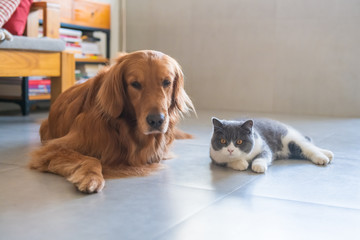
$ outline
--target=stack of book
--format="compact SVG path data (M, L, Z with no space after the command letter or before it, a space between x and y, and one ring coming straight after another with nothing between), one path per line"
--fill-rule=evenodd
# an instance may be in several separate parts
M90 33L84 34L82 37L82 54L84 58L91 58L95 59L98 57L102 56L100 49L99 42L100 44L101 39L94 36L92 32Z
M76 72L76 79L77 83L82 83L91 78L97 75L97 73L105 66L101 64L83 64L79 66L78 66L75 72Z
M49 78L45 77L37 76L39 77L29 77L29 83L28 81L29 91L29 96L34 96L50 94L51 90L51 81Z
M87 58L96 59L104 56L102 49L103 44L104 45L106 40L105 36L103 36L101 32L84 32L77 30L64 28L60 28L59 32L60 34L60 38L66 42L66 46L65 50L74 54L75 58Z
M83 57L82 50L82 32L77 30L62 28L60 28L59 31L60 35L60 39L64 40L66 42L66 46L65 50L74 54L75 58L81 58Z

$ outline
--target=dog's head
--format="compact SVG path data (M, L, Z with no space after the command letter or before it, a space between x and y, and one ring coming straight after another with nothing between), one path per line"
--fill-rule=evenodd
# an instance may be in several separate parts
M146 134L163 133L167 132L169 125L173 121L179 118L182 114L194 109L192 102L184 90L184 77L181 69L178 63L172 58L160 52L147 50L130 53L118 58L115 64L111 66L103 76L103 82L99 90L97 97L97 101L101 109L111 117L116 118L121 116L127 118L135 124L142 133Z

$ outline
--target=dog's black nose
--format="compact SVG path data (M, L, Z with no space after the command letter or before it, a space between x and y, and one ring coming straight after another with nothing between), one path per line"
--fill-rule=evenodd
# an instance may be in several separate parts
M151 128L155 129L159 129L160 127L163 123L165 119L165 118L164 114L149 114L146 119L147 121L147 122Z

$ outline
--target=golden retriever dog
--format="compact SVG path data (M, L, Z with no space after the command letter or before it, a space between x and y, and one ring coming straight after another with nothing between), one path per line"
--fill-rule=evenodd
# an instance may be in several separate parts
M188 138L192 136L174 128L182 115L194 109L192 102L184 90L184 76L178 63L172 58L160 52L148 50L126 54L118 58L114 64L100 72L93 78L82 84L76 85L63 92L52 105L48 118L41 124L40 131L42 146L33 152L29 165L30 168L53 173L63 176L77 187L79 191L89 193L101 191L105 185L104 176L110 175L123 176L138 176L145 175L154 169L162 159L166 159L170 144L176 138Z

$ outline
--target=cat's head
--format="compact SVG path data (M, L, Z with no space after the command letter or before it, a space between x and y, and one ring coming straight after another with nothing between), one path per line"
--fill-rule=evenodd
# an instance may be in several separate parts
M213 133L211 141L211 156L214 161L219 164L223 163L227 163L233 161L243 158L250 153L253 148L254 143L253 122L252 120L242 121L234 121L220 120L214 117L212 118L213 128Z

